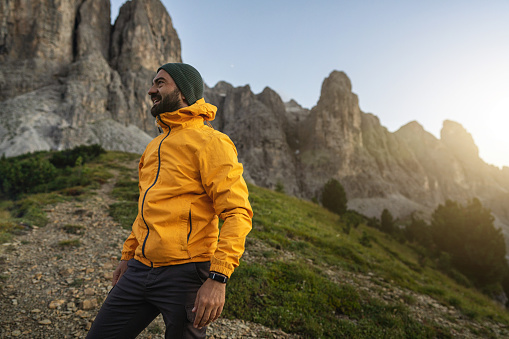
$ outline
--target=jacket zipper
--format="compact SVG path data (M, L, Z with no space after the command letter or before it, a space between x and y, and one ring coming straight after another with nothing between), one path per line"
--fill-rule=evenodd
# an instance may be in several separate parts
M191 212L191 208L189 211L189 222L190 228L189 232L187 236L187 241L189 244L189 240L192 230L192 223Z
M156 177L153 183L146 191L143 198L141 214L143 220L147 229L147 233L142 246L142 253L145 258L148 259L145 254L145 248L148 237L150 232L149 227L144 217L144 212L143 214L145 201L148 192L156 183L157 182L160 171L161 165L161 161L160 152L163 141L169 136L171 132L171 128L160 119L158 120L170 129L168 133L161 141L158 148L158 168L157 172ZM150 261L151 265L152 268L153 266L153 262Z

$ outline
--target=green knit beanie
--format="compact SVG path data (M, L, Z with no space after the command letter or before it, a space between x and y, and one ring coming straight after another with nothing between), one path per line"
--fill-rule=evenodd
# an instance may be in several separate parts
M171 77L174 81L186 99L187 103L190 105L194 104L197 100L203 97L204 84L202 78L200 74L193 66L183 63L167 63L159 68L156 73L162 69L166 71Z

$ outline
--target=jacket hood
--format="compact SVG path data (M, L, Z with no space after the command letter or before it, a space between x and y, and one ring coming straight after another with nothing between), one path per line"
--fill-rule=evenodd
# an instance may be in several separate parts
M214 120L217 111L217 107L211 104L205 102L204 98L200 98L193 105L182 108L176 111L163 113L157 116L156 121L162 129L168 128L174 129L180 127L184 127L199 122L203 123L203 120L208 121Z

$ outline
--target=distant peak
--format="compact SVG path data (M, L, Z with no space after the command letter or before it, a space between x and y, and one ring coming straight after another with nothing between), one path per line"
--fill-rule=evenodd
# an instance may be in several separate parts
M348 76L342 71L333 70L329 75L324 81L324 86L327 82L327 84L332 85L337 85L350 91L352 90L352 87L351 82Z
M301 105L296 101L294 99L290 99L287 103L286 101L285 104L287 107L296 107L301 109L303 108L302 105Z
M273 90L273 89L268 86L266 86L261 93L262 94L271 94L271 95L275 94L279 96L279 94Z
M473 139L470 133L468 133L464 127L459 123L454 121L449 120L445 120L443 123L443 127L441 131L441 138L460 137L465 137L471 140L473 144Z
M421 124L414 120L400 127L400 130L405 130L420 131L425 131L424 128Z
M477 159L479 151L477 147L471 134L460 124L456 122L449 120L445 120L441 132L441 139L444 144L462 158Z
M352 87L351 82L347 75L343 72L334 70L330 73L328 77L323 80L320 97L318 104L319 105L333 106L337 108L337 107L341 102L350 101L350 98L352 98ZM353 104L358 106L358 101ZM357 101L356 95L354 101Z
M219 81L214 87L215 90L229 90L233 89L233 85L225 81Z

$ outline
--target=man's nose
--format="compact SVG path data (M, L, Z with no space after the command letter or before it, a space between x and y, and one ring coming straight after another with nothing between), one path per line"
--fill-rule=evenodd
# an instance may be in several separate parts
M148 94L149 96L153 94L157 93L155 86L151 86L148 92Z

